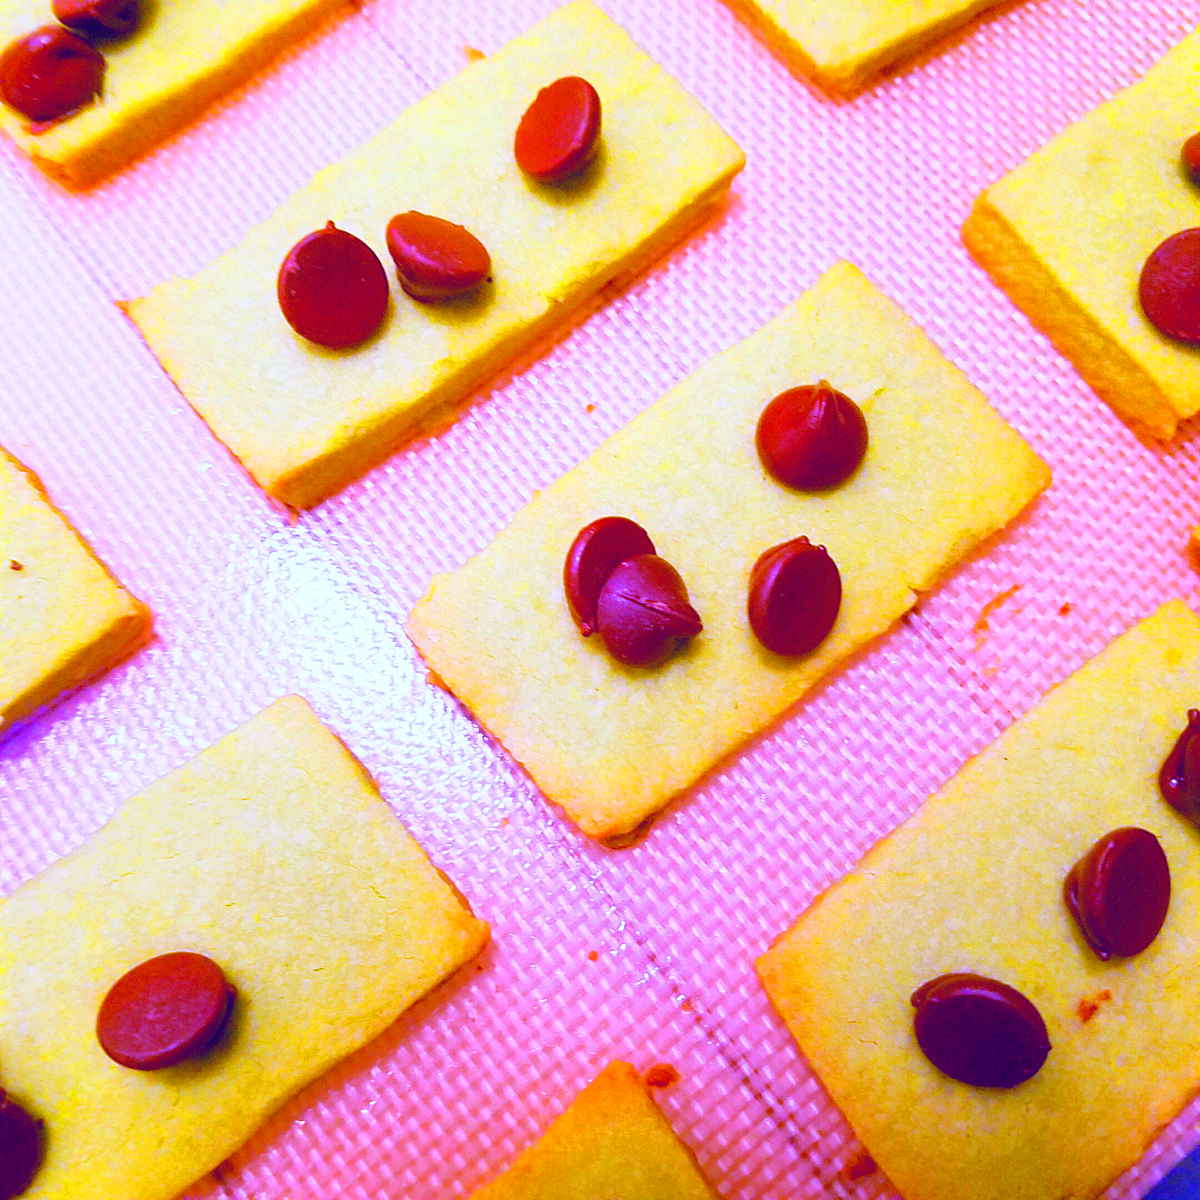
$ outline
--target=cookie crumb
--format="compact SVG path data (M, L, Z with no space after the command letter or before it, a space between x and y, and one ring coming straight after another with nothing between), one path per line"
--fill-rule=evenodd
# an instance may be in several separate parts
M672 1066L668 1064L657 1064L649 1069L646 1073L645 1078L646 1085L651 1088L660 1089L670 1087L679 1081L680 1076L678 1071Z
M983 607L973 627L976 640L976 650L980 649L989 632L991 616L1020 590L1021 584L1015 584L994 596Z
M463 46L463 52L468 61L473 62L478 62L488 57L484 52L472 46Z
M876 1173L878 1169L878 1165L869 1153L864 1150L860 1150L851 1158L843 1169L841 1173L847 1181L857 1181Z
M1093 997L1085 997L1079 1001L1077 1008L1078 1017L1082 1023L1087 1023L1097 1014L1102 1006L1112 999L1111 992L1105 988Z
M16 572L24 571L24 565L16 560L10 558L9 569Z

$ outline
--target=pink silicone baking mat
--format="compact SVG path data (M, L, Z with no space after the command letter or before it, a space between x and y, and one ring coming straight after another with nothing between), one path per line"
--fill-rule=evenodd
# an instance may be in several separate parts
M566 336L481 393L445 434L410 447L336 498L294 520L266 499L180 397L114 303L214 258L322 165L335 160L465 63L467 47L491 52L554 8L555 0L372 0L327 27L183 134L93 193L71 196L45 180L6 142L0 149L0 442L40 472L58 503L157 617L157 639L128 663L19 729L0 747L0 889L6 892L85 840L124 799L284 693L302 692L374 773L393 808L494 929L484 957L288 1107L191 1196L265 1200L456 1197L498 1171L608 1059L674 1064L682 1078L660 1100L727 1200L889 1195L878 1174L858 1179L859 1148L769 1008L751 962L812 898L1050 687L1168 597L1199 598L1185 543L1200 514L1195 430L1170 450L1140 443L969 261L957 233L975 193L1149 66L1200 20L1200 0L1032 0L1004 7L852 103L833 102L795 80L721 0L602 0L606 9L713 111L750 156L727 212ZM604 851L579 836L454 701L429 684L401 624L432 575L478 551L524 502L705 358L755 330L839 256L853 259L899 300L1053 466L1054 486L1033 510L773 731L671 808L636 848ZM1138 1197L1198 1140L1193 1105L1110 1194ZM975 626L988 601L1013 589L982 636Z

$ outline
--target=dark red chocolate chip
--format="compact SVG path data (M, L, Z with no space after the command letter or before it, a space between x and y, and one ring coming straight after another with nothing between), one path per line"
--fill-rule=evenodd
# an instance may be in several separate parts
M52 0L52 11L58 21L83 35L93 38L112 38L126 36L137 27L141 15L140 0Z
M1200 709L1190 709L1187 724L1166 758L1159 774L1160 792L1170 805L1195 824L1200 825Z
M438 217L411 211L393 217L387 228L387 244L396 266L400 282L405 292L415 299L426 302L448 300L468 293L480 286L488 276L491 265L490 255L482 242L464 227Z
M1200 184L1200 132L1188 138L1181 149L1181 162L1186 173L1193 183Z
M376 332L386 313L389 289L386 272L377 255L367 244L350 233L336 228L331 220L324 228L302 238L286 255L277 279L278 302L286 320L300 336L334 350L358 345Z
M571 76L559 79L541 90L522 117L515 136L514 153L519 166L525 173L542 182L559 182L576 174L586 167L595 153L601 126L601 101L594 87L582 78Z
M825 640L837 619L842 595L840 572L824 546L813 546L805 536L770 548L760 556L751 572L748 600L748 615L751 627L759 641L769 650L779 655L798 656L811 652Z
M1171 889L1169 865L1158 839L1148 830L1127 826L1104 835L1068 874L1064 886L1064 899L1089 945L1101 960L1117 957L1131 957L1142 952L1155 940L1164 922L1169 905Z
M647 553L625 560L613 569L600 592L597 608L597 627L609 653L624 665L644 667L658 664L676 650L679 644L696 636L702 629L701 619L689 602L686 586L676 569L657 555Z
M654 555L655 548L649 536L641 526L628 518L611 516L593 521L579 532L568 551L564 565L564 587L569 609L583 636L588 637L595 631L597 606L601 590L614 569L624 561L642 555Z
M999 981L971 973L945 974L922 985L913 995L915 1035L922 1050L937 1069L958 1081L979 1087L1011 1088L1029 1079L1039 1071L1051 1048L1045 1023L1036 1007L1021 992Z
M42 1121L35 1118L0 1089L0 1200L15 1200L29 1188L42 1161L44 1153L44 1126Z
M0 93L5 103L32 121L40 123L54 121L86 105L100 93L106 63L102 54L81 37L59 25L46 25L10 44L0 59Z
M1139 295L1144 313L1160 332L1169 337L1191 343L1200 342L1200 228L1192 228L1173 235L1160 244L1147 259L1140 276Z
M153 958L132 969L114 984L102 1003L97 1020L97 1035L106 1055L125 1067L145 1071L165 1068L204 1054L220 1038L230 1017L236 994L220 967L205 955L189 952L173 952Z
M864 415L857 403L824 381L817 384L793 388L778 395L766 406L757 424L756 445L764 468L778 481L789 487L806 490L824 490L844 482L859 466L867 450L868 430Z

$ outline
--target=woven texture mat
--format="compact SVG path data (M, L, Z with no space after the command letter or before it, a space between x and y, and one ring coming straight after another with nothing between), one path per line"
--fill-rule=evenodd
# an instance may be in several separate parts
M957 233L974 195L1071 121L1137 77L1200 19L1200 0L1032 0L1006 7L851 104L829 101L795 80L720 0L604 0L606 9L709 107L750 154L727 213L561 340L482 393L448 432L405 450L364 480L295 522L269 503L188 407L113 303L210 261L298 186L463 65L468 46L491 52L553 8L555 0L373 0L335 22L181 136L93 193L72 197L44 180L9 144L0 148L0 306L0 441L33 467L100 553L157 614L157 641L124 666L19 730L0 748L0 890L6 891L84 841L125 798L288 690L302 692L375 774L393 808L495 929L484 959L291 1104L193 1196L278 1200L454 1197L496 1172L611 1057L675 1065L682 1077L660 1100L727 1200L888 1195L878 1176L852 1180L859 1148L766 1003L751 962L809 901L1048 689L1167 597L1198 598L1185 540L1200 517L1196 436L1169 450L1142 445L968 260ZM839 256L853 259L899 300L1053 466L1055 485L1033 511L772 732L673 807L635 849L605 852L578 836L452 700L428 684L401 622L431 576L479 550L525 501L708 356L754 331ZM1111 1194L1138 1197L1197 1141L1194 1105ZM981 637L975 624L989 601L1013 588Z

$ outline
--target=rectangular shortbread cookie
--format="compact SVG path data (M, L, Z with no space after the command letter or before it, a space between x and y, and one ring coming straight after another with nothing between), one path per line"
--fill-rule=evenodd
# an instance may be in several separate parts
M152 620L149 610L115 580L48 498L39 480L0 448L0 732L64 692L106 670L149 638Z
M999 4L1002 0L726 0L745 15L794 69L835 94L851 95L861 90L880 72L906 58L977 15Z
M1196 189L1180 169L1180 146L1196 129L1195 81L1200 70L1200 32L1191 34L1138 83L1074 124L978 198L962 232L968 248L1018 306L1073 364L1090 386L1125 419L1156 438L1172 438L1180 421L1200 411L1200 350L1162 336L1141 311L1137 285L1146 258L1164 238L1197 225Z
M1200 1085L1200 1043L1195 998L1200 988L1200 855L1196 831L1158 794L1157 772L1200 698L1200 619L1175 601L1125 634L1010 729L811 907L758 963L767 992L832 1096L897 1190L912 1200L1048 1200L1094 1197L1141 1156L1147 1145ZM923 1057L912 1034L911 992L930 978L957 971L977 972L1015 986L1035 1003L1047 1024L1052 1050L1038 1075L1013 1090L976 1089L944 1077ZM1145 827L1161 840L1172 874L1171 908L1158 939L1138 957L1101 963L1078 934L1061 896L1068 870L1107 832L1125 826Z
M507 1171L472 1194L470 1200L689 1200L717 1200L689 1149L681 1142L650 1097L638 1072L626 1062L613 1062L582 1091L535 1145L526 1150Z
M143 0L143 24L131 37L102 44L107 65L101 100L40 132L33 131L28 120L0 102L0 126L46 173L71 186L89 186L171 134L212 102L244 81L346 0L155 0ZM52 21L51 0L0 0L0 47Z
M587 834L608 839L629 833L741 744L777 720L832 668L888 628L974 546L1010 521L1048 482L1047 468L901 310L850 264L840 264L760 332L705 365L531 502L485 551L453 574L437 577L409 620L409 633L434 672ZM652 671L632 671L611 660L598 639L579 636L563 600L562 569L567 550L581 527L604 515L627 515L647 529L658 551L681 572L705 628L686 650ZM755 450L755 427L765 403L784 389L825 378L859 402L870 427L870 447L862 468L848 483L827 493L806 495L783 487L764 473ZM748 574L761 551L801 535L827 546L842 574L844 598L838 623L825 643L809 657L787 660L768 654L752 636L746 616Z
M387 808L365 770L298 696L281 700L125 805L92 842L0 903L0 1079L6 1091L47 1123L47 1157L26 1200L169 1200L240 1147L270 1113L308 1082L385 1029L399 1014L479 951L488 933ZM130 1071L107 1059L94 1034L98 1007L111 984L139 962L174 949L203 952L219 963L239 993L234 1020L219 1050L189 1064L149 1073Z
M474 63L349 157L319 174L233 250L195 277L170 281L127 309L184 395L269 493L298 508L312 505L343 486L421 430L445 418L447 408L574 312L606 283L640 269L709 213L743 165L743 154L701 106L592 3L580 0L559 10L490 58ZM382 330L373 340L349 352L324 351L290 331L272 290L281 261L295 241L331 220L370 243L393 274L384 235L390 217L413 208L470 228L491 251L494 281L472 300L432 306L412 302L397 286ZM513 159L513 137L522 114L541 87L569 73L592 81L604 104L600 156L576 182L555 188L532 184Z

